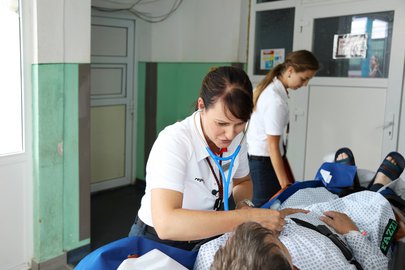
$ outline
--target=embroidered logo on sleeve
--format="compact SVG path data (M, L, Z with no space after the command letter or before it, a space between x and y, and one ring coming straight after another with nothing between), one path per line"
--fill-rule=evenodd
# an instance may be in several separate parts
M384 255L386 255L393 241L395 235L399 228L398 224L395 220L391 219L389 219L389 221L384 231L384 233L380 244L380 248Z

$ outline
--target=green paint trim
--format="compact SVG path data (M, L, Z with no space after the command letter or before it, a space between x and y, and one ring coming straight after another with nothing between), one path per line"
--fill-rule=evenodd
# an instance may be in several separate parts
M145 159L144 161L145 138L144 134L145 128L145 89L146 81L145 83L146 73L146 63L139 63L138 68L137 97L137 119L134 119L134 124L136 136L136 146L134 151L135 155L133 159L135 163L134 171L132 175L135 175L137 179L145 180Z
M64 98L65 102L64 115L64 175L63 179L64 207L64 242L63 246L64 250L71 250L82 246L89 243L89 238L83 241L79 241L80 230L79 209L80 205L79 170L79 107L78 109L79 99L78 95L79 89L79 66L76 64L65 64L64 69Z
M40 263L62 255L66 251L89 243L89 240L79 241L79 223L78 219L79 213L79 201L78 152L78 64L40 64L32 66L33 96L33 147L34 213L34 260Z

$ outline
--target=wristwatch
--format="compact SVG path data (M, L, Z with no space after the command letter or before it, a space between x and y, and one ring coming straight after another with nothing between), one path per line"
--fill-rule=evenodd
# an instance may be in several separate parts
M255 206L252 201L248 199L245 199L239 202L238 202L237 206L238 205L242 203L250 207L254 208Z

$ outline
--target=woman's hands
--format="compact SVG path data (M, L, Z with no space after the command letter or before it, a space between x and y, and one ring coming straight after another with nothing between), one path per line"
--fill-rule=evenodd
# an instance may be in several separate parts
M349 232L350 231L359 231L358 227L353 222L350 217L343 213L334 211L327 211L323 213L325 216L320 217L320 221L321 220L331 227L337 232L340 234L345 234Z
M249 211L249 220L254 221L259 223L263 226L277 233L281 232L284 228L285 222L284 218L289 215L296 213L308 213L308 210L288 208L279 211L275 210L264 209L256 208L249 209L244 209L241 211Z
M255 208L253 209L249 209L246 211L250 211L250 220L255 221L259 223L263 226L267 228L276 232L280 232L284 229L285 222L284 218L289 215L297 213L308 213L309 211L307 210L290 208L286 208L280 211L264 209ZM355 224L350 217L343 213L335 211L326 211L320 219L340 234L345 234L351 231L359 231L358 227Z

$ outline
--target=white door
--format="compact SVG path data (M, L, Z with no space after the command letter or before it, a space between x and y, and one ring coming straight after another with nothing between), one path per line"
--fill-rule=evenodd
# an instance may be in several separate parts
M347 32L353 31L354 23L362 24L363 14L394 11L392 28L388 29L386 34L392 37L390 44L384 43L386 78L369 78L359 77L364 70L364 62L357 67L352 66L358 60L352 60L345 76L318 76L312 79L307 89L302 89L292 94L290 106L291 110L291 125L288 154L291 161L296 178L312 179L326 155L331 154L339 147L348 146L353 150L358 167L376 171L383 157L389 152L397 149L400 109L400 105L404 67L405 10L402 1L385 0L387 1L366 1L354 1L341 3L337 1L324 2L306 1L298 11L296 18L298 23L294 41L294 49L312 49L317 46L322 47L322 51L333 51L329 42L313 44L317 39L316 35L322 35L330 30L333 25L328 23L336 19L337 24L342 23L337 18L342 17L351 18L351 27ZM326 22L317 32L315 25L326 18L334 18ZM344 70L343 64L339 64L339 59L329 61L341 66L335 68ZM376 48L369 44L366 58L370 57L369 51ZM376 20L384 26L387 22L383 20ZM324 65L323 69L334 69ZM368 22L368 28L372 22Z
M30 269L34 249L33 230L33 195L35 191L33 187L33 175L32 162L33 158L32 147L32 124L31 74L32 68L30 60L32 55L31 50L34 46L28 35L28 22L33 20L30 13L30 3L24 1L22 9L18 0L12 1L0 1L0 31L2 39L0 46L0 56L2 63L0 70L0 124L1 128L0 141L0 270L21 270ZM24 42L22 47L21 38ZM21 19L24 13L24 20Z
M124 185L131 183L132 161L132 150L133 128L132 123L134 108L133 94L134 90L134 42L135 20L130 20L92 16L91 41L91 156L91 191L97 191Z

